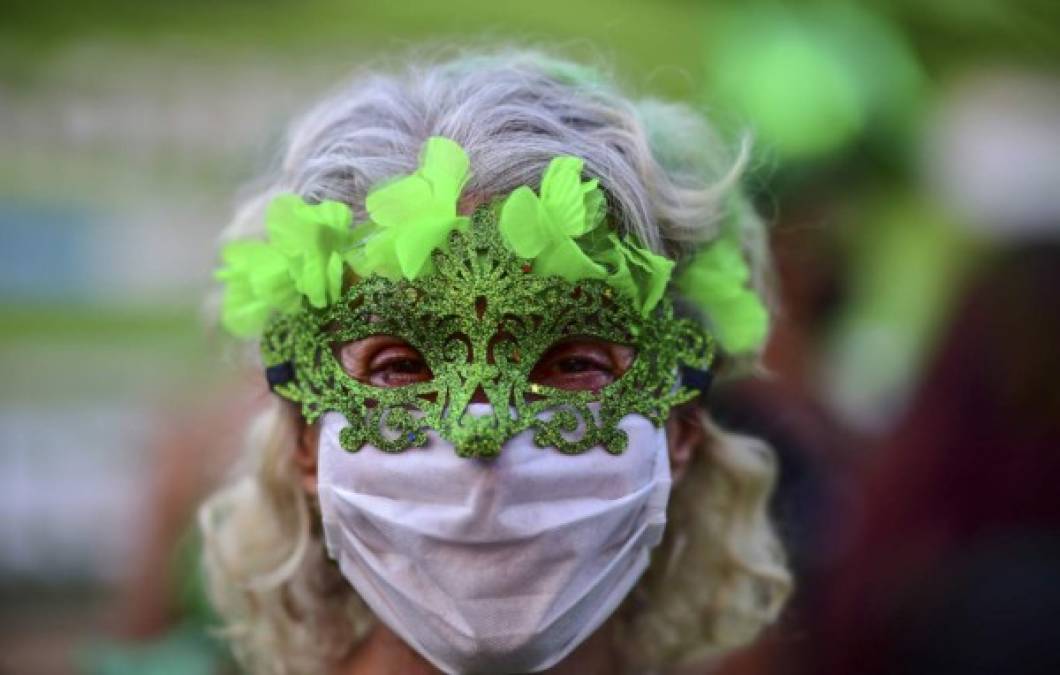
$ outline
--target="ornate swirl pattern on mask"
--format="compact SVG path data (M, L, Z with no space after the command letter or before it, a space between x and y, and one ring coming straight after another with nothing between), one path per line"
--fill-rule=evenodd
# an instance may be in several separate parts
M344 448L356 452L366 443L394 453L424 445L430 428L451 442L462 457L496 456L507 439L530 428L536 445L578 454L598 445L615 454L624 451L628 440L617 424L625 414L640 413L658 426L664 422L672 407L694 398L696 391L676 384L680 366L707 370L714 357L714 341L695 321L675 317L670 301L664 298L647 317L603 280L588 279L573 283L558 277L532 274L529 262L516 256L504 245L496 227L496 208L484 205L475 211L469 229L450 233L446 246L433 253L434 274L420 279L394 281L374 275L351 284L339 302L323 308L308 306L296 314L275 317L265 330L261 348L266 366L289 362L294 366L294 380L274 387L277 393L299 404L306 419L311 422L327 411L339 411L351 422L339 438ZM626 373L598 392L564 390L530 382L529 375L540 358L558 341L575 336L590 336L635 347L636 356ZM431 380L394 388L378 387L355 380L344 371L335 355L335 346L373 335L391 335L404 339L421 353L433 375ZM468 405L480 390L489 402L493 413L479 417L468 413Z

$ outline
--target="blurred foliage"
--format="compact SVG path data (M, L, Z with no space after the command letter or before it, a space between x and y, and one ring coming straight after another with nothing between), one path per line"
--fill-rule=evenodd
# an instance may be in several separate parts
M278 57L306 61L328 52L355 50L363 54L375 50L417 46L421 41L462 43L518 41L579 42L583 51L606 49L605 56L615 61L619 72L647 73L661 81L660 93L689 96L695 93L687 76L699 73L702 27L730 8L754 4L728 0L713 3L694 0L628 0L624 2L543 0L518 4L464 0L384 3L342 0L187 0L180 2L121 0L54 0L44 5L33 0L7 0L0 31L1 75L10 81L29 80L47 54L77 40L160 46L169 41L205 48L222 47L229 52L266 51ZM908 37L921 61L936 75L970 60L1015 61L1034 67L1054 67L1060 60L1060 4L1052 0L878 0L858 3L808 2L773 3L800 11L815 7L831 12L844 5L871 10L894 22ZM686 72L651 73L660 63Z
M182 341L190 337L188 327L194 324L194 313L184 308L161 307L157 308L114 309L88 308L76 305L66 306L51 306L48 312L41 312L36 305L8 305L0 307L0 343L50 335L62 340L75 332L80 340L86 343L120 344L124 342L136 343L148 339L152 340L163 339Z
M574 3L551 0L517 4L471 0L389 3L342 0L185 0L177 4L160 0L96 0L90 4L73 0L53 0L45 5L31 0L7 0L0 35L43 49L84 37L142 40L166 34L202 41L222 40L230 46L267 44L270 50L297 49L309 42L318 48L348 45L351 35L378 41L382 36L469 35L481 28L496 24L500 37L517 37L520 31L536 31L552 38L575 37L592 39L628 19L633 25L620 29L643 36L635 44L652 42L668 53L687 48L673 31L696 30L695 26L682 26L681 20L706 9L748 4L737 0L702 2L695 0L632 0L619 6L605 0L590 0ZM1055 37L1060 5L1051 0L877 0L852 4L878 11L905 27L921 50L965 60L973 54L988 58L1010 55L1052 65L1060 53ZM844 2L785 2L791 8L845 4Z
M846 421L870 427L900 412L908 384L915 381L927 346L934 343L937 332L950 318L948 309L962 281L982 253L978 244L965 236L946 211L926 197L903 186L879 187L849 202L840 220L847 225L832 233L841 244L846 286L844 304L830 328L827 371L823 373L831 400Z
M518 5L477 0L450 0L446 2L345 2L338 0L311 0L304 2L230 0L213 3L199 0L177 3L110 0L88 3L60 0L44 12L38 3L16 0L9 4L0 28L0 42L21 59L6 59L3 76L22 81L32 77L36 59L77 40L162 48L168 43L207 50L222 48L232 57L248 52L267 52L271 57L302 62L327 59L329 55L391 53L443 44L466 45L513 42L559 44L585 59L614 61L619 72L645 74L662 93L690 97L694 94L700 42L703 12L701 3L636 0L617 4L605 0L588 0L577 3L549 0ZM660 64L671 64L689 71L652 71Z
M79 404L90 406L117 400L130 404L173 403L194 393L202 383L216 377L220 363L215 348L208 344L198 312L185 306L159 305L155 307L101 307L95 304L60 305L41 303L33 305L0 304L0 356L4 360L5 386L0 388L0 402L26 404Z
M882 17L853 4L827 4L794 11L778 3L749 3L719 14L719 20L711 23L706 42L708 77L707 98L713 109L729 110L755 123L757 140L775 151L778 161L787 162L819 156L841 149L875 126L890 136L903 136L920 108L921 70L903 35Z
M905 31L914 45L923 63L927 65L936 77L971 63L1004 62L1033 68L1054 69L1060 64L1060 3L1049 0L879 0L865 4L879 9L883 15L891 18Z

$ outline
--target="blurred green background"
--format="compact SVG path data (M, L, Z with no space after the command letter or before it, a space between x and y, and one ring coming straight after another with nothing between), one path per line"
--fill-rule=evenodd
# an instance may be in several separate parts
M161 470L158 452L178 426L238 379L231 347L213 333L203 302L211 285L215 240L230 215L238 190L275 160L289 119L359 68L383 68L455 47L530 46L611 68L631 94L688 101L731 136L749 128L757 140L747 185L770 220L789 306L770 351L770 363L782 378L814 397L863 438L882 435L899 412L958 284L994 247L1056 218L1057 138L1060 2L971 0L785 3L672 0L489 2L479 0L379 3L321 0L51 1L7 0L0 23L0 256L0 673L64 673L80 666L105 672L210 672L224 661L183 628L196 603L184 597L157 599L154 619L133 620L136 594L121 591L148 565ZM964 140L1001 137L1024 154L982 156ZM180 667L151 671L146 655L108 642L147 645ZM158 588L175 596L182 583L154 580ZM183 523L189 508L175 507L169 519ZM177 543L159 544L170 559Z

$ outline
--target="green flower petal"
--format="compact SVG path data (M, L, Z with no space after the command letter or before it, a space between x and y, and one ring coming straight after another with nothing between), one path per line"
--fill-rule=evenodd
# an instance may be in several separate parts
M398 233L393 229L384 230L380 229L366 241L362 248L356 249L349 254L347 260L359 277L365 277L377 274L393 281L400 279L402 275L400 263L397 258L395 240Z
M523 186L512 192L504 202L498 223L498 228L505 243L511 251L521 258L532 259L538 256L549 243L548 231L540 224L546 217L537 195L528 187Z
M534 273L545 276L559 276L571 281L589 278L605 278L606 269L584 252L574 238L596 228L602 217L604 201L595 180L585 182L581 180L582 160L574 157L563 156L552 159L543 175L539 197L528 187L517 188L506 200L501 211L498 227L506 244L516 255L533 261Z
M673 266L673 262L642 247L628 245L612 234L596 233L606 211L606 201L595 180L581 181L582 159L564 156L552 159L543 177L539 197L526 187L519 188L510 195L502 208L498 227L507 246L520 257L532 259L534 272L546 276L559 276L570 281L591 278L606 278L615 289L632 300L645 315L659 302L668 284Z
M674 266L673 261L648 249L626 242L623 246L622 250L629 262L640 291L640 308L643 315L647 315L658 303L661 299L669 282Z
M760 348L768 333L769 313L755 291L745 288L750 276L750 271L742 255L739 243L733 235L725 235L699 252L677 281L678 289L687 297L702 308L710 320L722 348L733 354L750 352Z
M578 236L586 231L585 189L581 180L582 160L574 157L562 156L553 159L549 164L542 178L540 192L542 206L548 217L548 222L561 233L570 236ZM589 189L596 186L594 181Z
M226 284L222 310L222 324L234 335L249 337L260 331L272 312L290 313L301 307L303 296L314 307L325 307L341 295L344 272L343 259L357 238L350 228L352 213L347 205L332 200L310 205L297 195L284 193L271 202L266 214L266 227L270 241L242 241L229 243L222 251L223 266L215 276Z
M444 219L449 210L434 203L430 185L418 175L414 174L388 182L370 192L366 197L365 206L372 220L382 228L392 228L415 227L418 223L436 216Z
M329 304L336 302L340 299L342 291L344 275L344 261L342 256L337 252L332 252L327 264L327 276L326 303Z
M609 271L607 279L611 286L633 300L643 316L647 314L656 306L663 295L669 282L674 262L647 249L621 239L615 233L609 233L605 239L597 238L590 243L593 259L606 266Z
M591 189L587 190L584 196L584 201L586 213L585 221L586 223L586 231L594 230L603 220L606 214L606 201L603 193L596 185L597 181L594 180L589 182L594 186Z
M734 294L746 284L750 277L750 273L742 254L739 243L732 236L725 236L711 244L698 253L689 268L689 272L695 274L700 288L699 293L705 297L716 298Z
M229 332L238 337L251 337L260 332L263 328L272 309L267 303L258 298L254 297L247 287L236 284L227 286L223 301L221 319L222 326Z
M312 306L319 308L326 307L326 272L325 267L317 257L305 259L296 259L291 262L291 274L295 278L297 291L304 295Z
M287 258L288 269L297 290L307 298L312 306L322 308L338 297L341 291L341 271L336 272L332 260L338 255L341 263L341 255L351 248L356 239L351 229L352 213L347 205L332 200L310 205L297 195L280 195L271 202L266 215L266 225L271 244Z
M533 271L540 276L558 276L572 282L590 278L603 278L607 275L604 267L590 259L572 239L566 238L555 242L542 252L535 260L533 266Z
M469 160L461 147L451 140L432 136L424 145L418 170L414 174L397 179L372 191L366 198L366 209L379 230L365 242L365 255L355 258L355 270L361 275L376 273L393 279L395 274L413 280L430 270L429 260L431 252L445 244L451 231L467 227L467 218L457 216L456 210L461 191L468 178Z
M226 330L237 336L248 337L260 331L272 311L292 312L299 307L300 301L294 282L289 273L287 259L267 243L254 241L237 241L227 244L222 251L223 267L215 274L216 278L226 284L222 307L221 321Z
M406 231L397 235L395 241L395 252L403 276L411 281L431 271L429 258L433 251L444 246L452 230L465 230L469 221L467 217L454 217L444 220L426 223L415 231Z
M428 139L422 152L420 175L431 185L434 196L442 202L453 205L454 213L456 205L469 173L469 159L463 149L455 142L448 138L435 136Z
M712 317L719 342L725 350L733 354L747 353L758 349L764 342L768 334L769 320L768 312L758 297L752 290L742 289L739 293L713 306Z
M640 291L635 281L627 259L620 247L612 246L601 251L596 259L604 263L610 271L607 277L608 284L622 295L633 300L635 304L639 305Z
M308 204L299 195L285 194L277 197L270 203L266 216L266 225L270 242L281 252L290 257L317 255L327 256L332 251L345 248L352 244L351 233L352 213L347 205L333 201L325 201L318 204Z

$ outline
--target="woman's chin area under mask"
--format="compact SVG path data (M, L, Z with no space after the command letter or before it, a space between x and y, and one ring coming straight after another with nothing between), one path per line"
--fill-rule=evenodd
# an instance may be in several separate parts
M377 623L370 630L367 635L330 675L436 675L442 672L409 646L385 624ZM541 672L550 675L607 675L622 671L614 648L614 621L608 620L570 654L556 665Z
M350 654L330 675L437 675L443 673L409 646L384 623L376 623ZM621 665L613 648L614 640L614 621L607 621L565 658L551 668L540 672L549 675L610 675L621 671Z

